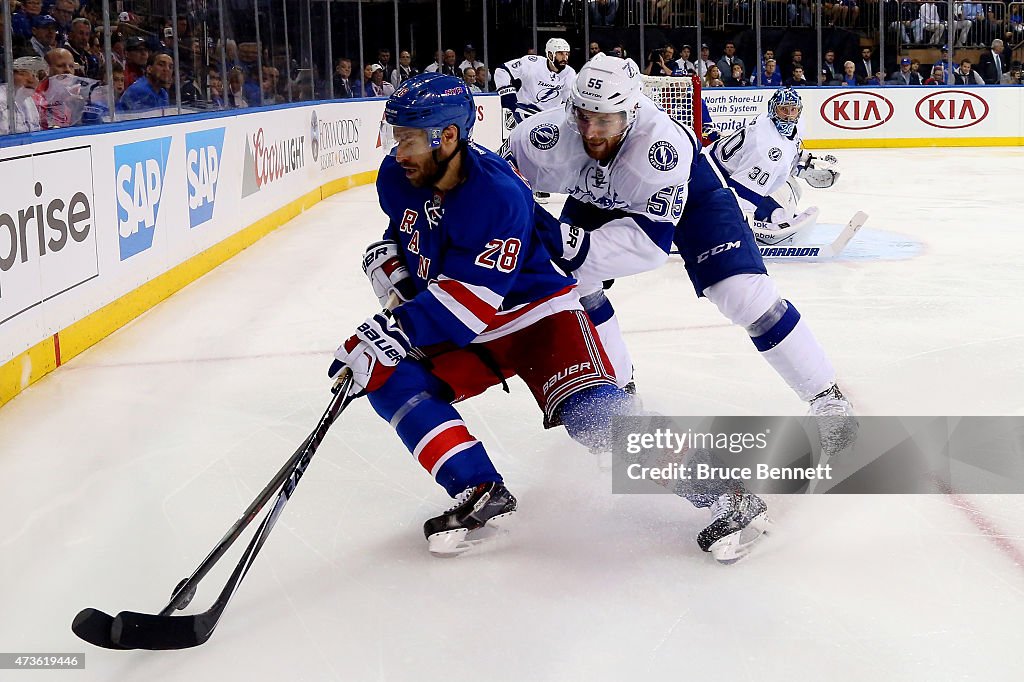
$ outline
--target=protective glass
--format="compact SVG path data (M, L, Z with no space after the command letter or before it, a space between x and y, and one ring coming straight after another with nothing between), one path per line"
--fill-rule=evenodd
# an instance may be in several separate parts
M625 112L598 113L585 110L570 104L569 126L585 139L613 138L624 134L628 126L627 116Z
M395 156L400 153L404 156L415 156L425 154L439 147L441 131L436 129L428 129L394 126L385 120L380 123L380 138L382 147L388 155Z

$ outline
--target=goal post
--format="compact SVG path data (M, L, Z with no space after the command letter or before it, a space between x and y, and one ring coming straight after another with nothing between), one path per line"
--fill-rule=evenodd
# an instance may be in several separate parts
M699 139L703 141L702 126L702 110L700 100L700 77L695 75L691 76L653 76L641 75L643 93L664 109L674 120L692 129Z

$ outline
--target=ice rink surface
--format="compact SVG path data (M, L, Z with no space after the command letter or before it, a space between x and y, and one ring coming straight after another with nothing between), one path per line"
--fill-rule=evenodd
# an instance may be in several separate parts
M86 671L0 672L0 680L226 681L645 680L1015 681L1024 679L1024 496L776 496L768 499L777 530L747 561L720 567L693 542L709 515L672 496L612 496L610 478L561 430L546 431L525 386L513 381L511 396L495 389L460 408L472 432L484 441L521 505L515 527L493 552L443 561L428 555L420 527L450 502L363 400L353 405L333 428L212 638L201 648L178 652L113 652L92 648L70 633L71 618L83 607L156 612L310 431L329 399L326 371L334 349L377 305L358 265L365 244L378 237L384 224L372 185L331 197L41 381L0 411L0 652L86 652ZM783 294L797 305L833 357L843 387L863 415L996 415L1024 413L1024 243L1021 212L1022 149L839 150L844 173L835 190L805 192L804 205L819 204L823 223L841 224L860 208L871 217L851 248L875 238L901 246L899 258L848 258L834 262L769 264ZM801 414L805 408L754 350L743 332L728 325L709 302L695 300L678 258L658 271L620 282L610 291L637 365L637 380L649 408L667 414ZM190 612L208 608L236 561L238 546L201 585Z

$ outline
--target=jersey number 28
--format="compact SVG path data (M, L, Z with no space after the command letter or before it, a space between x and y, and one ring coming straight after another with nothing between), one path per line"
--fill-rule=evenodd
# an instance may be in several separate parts
M493 239L486 244L485 250L476 257L475 264L487 269L496 269L501 272L511 272L515 269L521 249L521 240L514 238L505 240Z

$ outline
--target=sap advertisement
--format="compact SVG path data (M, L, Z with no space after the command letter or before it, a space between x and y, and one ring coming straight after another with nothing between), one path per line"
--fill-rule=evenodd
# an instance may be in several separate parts
M250 111L239 115L193 119L168 117L163 125L72 137L0 149L0 262L0 365L79 320L287 205L297 212L344 186L337 183L358 174L375 171L384 157L378 133L385 101L372 100ZM499 99L479 96L474 138L495 149L501 142Z

